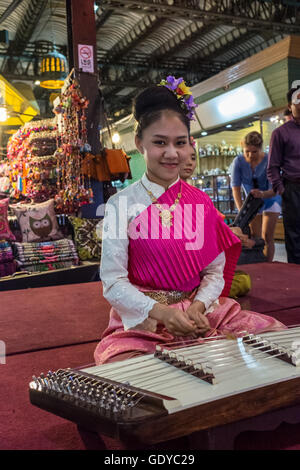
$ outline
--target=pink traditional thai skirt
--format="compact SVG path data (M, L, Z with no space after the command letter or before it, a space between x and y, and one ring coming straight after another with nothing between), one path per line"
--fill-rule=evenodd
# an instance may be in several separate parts
M140 330L132 329L124 331L123 325L121 319L116 310L112 308L110 312L110 319L109 324L95 350L94 355L95 361L97 365L127 358L140 354L154 353L157 344L167 343L178 340L178 337L173 336L162 324L157 324L157 331L154 333L144 330ZM220 297L218 304L215 304L215 308L207 315L211 328L205 335L207 337L225 334L232 334L238 336L248 333L256 334L268 331L279 331L287 328L284 324L269 316L251 311L241 309L240 304L231 298ZM169 306L185 311L190 306L192 299L185 299Z

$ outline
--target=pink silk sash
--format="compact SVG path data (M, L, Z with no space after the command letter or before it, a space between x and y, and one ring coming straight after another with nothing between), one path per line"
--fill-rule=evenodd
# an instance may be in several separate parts
M211 200L205 193L183 181L179 181L165 192L158 200L161 205L172 206L181 188L182 196L173 213L173 225L169 228L163 227L160 222L159 211L157 207L152 204L133 220L129 225L128 234L129 232L128 274L129 280L135 285L156 290L166 290L191 291L200 285L200 273L206 267L224 250L226 257L226 262L224 270L225 287L221 295L226 297L229 293L235 269L241 250L240 240L236 237L218 214Z
M121 319L115 309L112 308L110 314L110 321L108 326L96 348L94 355L96 364L101 364L117 360L120 356L123 360L125 356L129 357L139 354L153 353L157 344L165 343L177 340L163 325L158 325L156 333L135 329L124 331L123 325ZM232 299L220 297L219 303L212 312L207 314L211 328L205 336L213 336L221 334L232 334L239 336L246 332L255 334L267 331L279 331L287 328L284 324L269 316L246 310L241 310L239 303ZM186 299L171 306L185 311L191 303L191 300Z

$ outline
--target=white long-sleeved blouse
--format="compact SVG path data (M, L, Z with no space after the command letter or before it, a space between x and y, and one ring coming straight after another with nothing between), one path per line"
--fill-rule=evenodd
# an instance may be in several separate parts
M102 244L102 252L100 270L100 276L103 287L103 294L111 306L115 308L122 320L125 330L135 327L145 320L156 301L145 295L134 285L128 280L128 249L129 241L127 231L129 223L152 203L150 197L145 189L151 191L155 198L159 198L165 191L164 187L150 181L144 173L142 180L136 182L109 198L106 204L103 223ZM194 300L200 300L205 304L206 310L218 299L224 287L223 271L225 264L225 253L221 252L200 274L201 282Z

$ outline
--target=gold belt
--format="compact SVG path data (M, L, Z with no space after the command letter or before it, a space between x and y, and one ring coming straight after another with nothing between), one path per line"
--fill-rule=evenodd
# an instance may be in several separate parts
M194 291L185 292L179 291L150 291L148 292L142 292L146 295L162 304L167 305L169 305L177 303L185 299L191 298L190 297Z

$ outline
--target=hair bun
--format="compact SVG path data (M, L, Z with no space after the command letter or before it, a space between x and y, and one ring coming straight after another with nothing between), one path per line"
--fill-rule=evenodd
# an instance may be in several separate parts
M135 119L139 121L143 115L149 112L156 111L164 109L173 109L183 115L183 111L178 100L172 91L171 91L164 86L153 85L144 90L137 95L133 102L133 114Z

